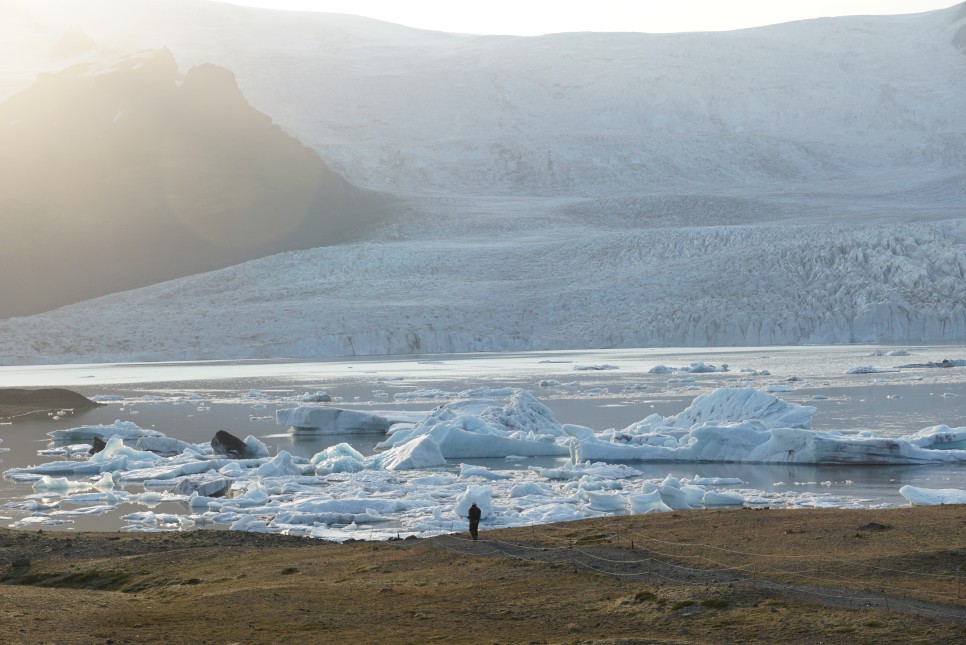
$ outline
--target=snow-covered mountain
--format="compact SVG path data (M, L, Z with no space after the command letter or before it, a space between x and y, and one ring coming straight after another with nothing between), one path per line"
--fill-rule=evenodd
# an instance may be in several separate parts
M94 0L84 2L0 0L0 43L15 43L37 72L145 48L168 47L182 69L210 62L232 71L247 100L355 185L391 193L402 201L390 223L361 242L282 254L33 316L0 321L0 355L5 362L301 356L651 345L710 345L872 341L929 342L966 341L966 8L960 7L909 16L834 18L714 34L561 34L536 38L492 37L426 32L344 15L274 12L192 1ZM0 70L0 99L24 88L31 76L25 63Z

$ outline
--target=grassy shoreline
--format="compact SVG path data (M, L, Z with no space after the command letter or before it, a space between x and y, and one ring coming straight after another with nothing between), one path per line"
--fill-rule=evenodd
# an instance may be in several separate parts
M174 643L460 642L613 643L959 643L966 639L966 505L868 510L713 510L602 518L526 528L483 530L478 544L461 535L397 542L336 544L295 537L220 531L145 534L0 531L0 642L44 643L141 642Z

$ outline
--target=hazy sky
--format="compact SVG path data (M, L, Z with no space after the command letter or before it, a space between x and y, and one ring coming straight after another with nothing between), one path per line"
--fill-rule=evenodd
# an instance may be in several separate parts
M570 31L629 31L662 32L728 30L823 16L913 13L949 7L956 4L956 0L586 0L477 0L470 2L459 0L223 0L235 4L281 9L346 13L366 16L417 28L466 33L533 35Z

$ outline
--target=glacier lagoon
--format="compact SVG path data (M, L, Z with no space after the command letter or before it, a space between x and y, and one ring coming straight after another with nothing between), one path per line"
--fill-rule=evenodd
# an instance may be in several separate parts
M797 413L811 408L807 432L836 434L853 446L870 436L897 439L940 425L962 430L966 422L966 346L919 347L852 346L610 350L428 356L313 362L261 361L0 367L0 387L68 387L106 403L100 409L0 425L0 523L20 528L147 531L204 528L289 532L336 539L429 535L466 530L459 509L477 500L486 511L482 528L539 523L600 515L726 505L786 507L871 507L909 504L900 490L947 490L936 499L953 502L966 487L966 463L957 459L927 464L733 463L734 459L627 460L605 459L575 466L573 456L558 448L570 439L547 440L547 427L612 439L648 418L671 419L696 405L696 399L716 396L720 408L723 392L758 393ZM402 468L376 467L389 440L384 433L296 432L276 422L276 412L314 406L347 409L404 423L391 431L398 442L413 425L467 401L484 400L465 427L492 425L497 415L522 434L496 457L484 454L430 461L410 447ZM88 443L63 432L80 427L101 427L106 437L124 427L196 446L190 459L158 455L116 444L99 465L84 455ZM201 452L220 428L265 449L248 460L222 460ZM217 498L173 492L181 480L200 482L218 475L231 489ZM514 446L540 448L540 440L551 447L538 457L514 453ZM479 420L488 406L491 419Z

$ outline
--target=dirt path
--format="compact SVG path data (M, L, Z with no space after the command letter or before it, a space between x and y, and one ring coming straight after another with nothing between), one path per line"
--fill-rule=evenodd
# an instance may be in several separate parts
M548 547L534 544L496 540L483 540L476 542L456 535L434 537L428 541L438 548L476 557L500 557L554 564L565 564L627 581L645 582L652 585L669 584L730 589L740 586L747 588L773 592L830 607L846 609L879 609L936 618L966 624L966 607L961 605L941 604L894 596L869 590L798 584L782 583L757 576L754 569L728 570L690 566L667 561L664 555L642 549L629 549L593 545L562 547Z

